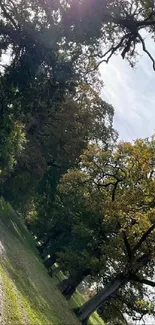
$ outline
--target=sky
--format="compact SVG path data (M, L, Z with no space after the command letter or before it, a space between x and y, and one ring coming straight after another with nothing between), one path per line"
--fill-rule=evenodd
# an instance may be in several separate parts
M145 53L142 56L142 52L140 49L141 56L137 57L138 61L134 69L130 67L127 61L122 59L120 55L114 56L108 64L104 63L100 66L100 71L104 82L104 86L102 92L103 99L112 104L115 110L114 123L114 127L119 133L120 140L131 141L137 138L144 138L152 135L155 131L155 71L153 70L152 63ZM154 56L155 59L155 43L147 37L146 40L147 47Z

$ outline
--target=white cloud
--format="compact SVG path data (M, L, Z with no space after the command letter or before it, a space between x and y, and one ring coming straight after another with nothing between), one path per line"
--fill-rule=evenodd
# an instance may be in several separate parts
M143 55L139 60L135 69L133 69L129 66L127 61L122 60L120 56L114 56L111 60L108 65L104 64L101 65L100 70L105 85L102 92L103 98L114 106L115 110L114 124L120 135L120 138L124 140L132 140L136 138L145 137L152 135L155 129L155 72L152 67L152 63L146 55ZM152 40L148 39L148 45L151 52L155 54L154 43Z

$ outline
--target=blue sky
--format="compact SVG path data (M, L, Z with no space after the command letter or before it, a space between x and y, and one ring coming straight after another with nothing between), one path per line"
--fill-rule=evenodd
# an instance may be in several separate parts
M119 55L114 56L108 64L103 63L100 67L100 71L104 82L104 87L102 93L104 100L113 105L115 110L114 125L118 131L121 140L132 140L136 138L143 138L152 135L155 131L155 72L152 67L152 63L148 57L140 51L141 55L138 59L138 63L134 69L131 68L126 60L122 60ZM152 55L153 53L155 58L155 43L151 40L147 38L147 45Z

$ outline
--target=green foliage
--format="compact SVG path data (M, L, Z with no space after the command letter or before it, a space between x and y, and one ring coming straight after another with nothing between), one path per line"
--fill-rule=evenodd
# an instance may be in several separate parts
M77 164L82 151L87 145L89 141L103 141L103 146L117 136L112 126L113 116L113 107L100 99L100 95L87 86L87 94L86 87L82 86L77 93L77 98L73 99L69 96L62 103L52 104L49 106L45 96L45 101L38 108L36 112L30 113L24 117L27 143L24 150L18 159L18 163L13 173L11 178L7 180L4 189L6 198L19 208L18 202L20 201L22 207L26 206L35 194L37 192L42 195L52 190L54 195L61 174L67 171L67 169ZM17 197L21 199L16 202ZM46 196L50 196L49 192Z
M127 283L119 292L114 301L114 307L111 305L114 311L118 308L122 314L126 313L135 319L142 316L150 313L150 307L152 315L154 315L154 307L146 300L147 290L143 283L154 286L154 282L147 282L146 277L153 280L154 268L154 231L155 227L154 216L154 188L155 184L154 175L154 165L155 161L154 156L154 136L150 139L136 140L134 144L128 143L120 143L106 150L91 144L81 157L81 161L78 169L72 169L62 177L59 187L59 194L61 198L61 204L72 216L72 224L71 233L73 237L67 249L59 254L60 261L71 273L74 269L82 271L90 266L92 274L98 264L97 276L100 289L102 288L101 282L106 287L107 283L118 274L122 269L122 274L126 274ZM94 257L98 258L94 262ZM132 299L132 307L130 302Z
M14 204L19 209L23 208L26 210L32 200L37 194L47 192L43 188L50 174L57 170L57 181L61 174L67 171L67 169L77 164L82 151L87 145L89 141L102 141L104 145L116 135L112 128L113 108L100 98L101 81L97 71L86 75L86 66L94 66L93 60L84 61L84 50L81 44L71 44L66 40L65 27L61 18L61 9L65 11L65 4L60 2L48 4L44 1L30 1L20 0L17 5L14 0L0 4L1 10L1 28L0 59L3 64L3 57L7 57L6 62L2 67L0 78L1 92L2 119L0 152L3 165L9 164L9 168L15 167L11 174L6 176L3 191L6 198ZM18 159L18 164L14 166L22 143L25 148ZM16 129L21 125L20 140ZM26 143L22 140L23 134L22 128L24 128Z
M24 148L24 147L26 143L26 139L25 134L24 127L25 126L20 123L16 122L13 121L11 116L5 116L3 121L3 125L1 125L1 132L0 130L1 141L0 146L1 144L0 153L0 165L2 173L8 172L12 170L16 163L19 156Z

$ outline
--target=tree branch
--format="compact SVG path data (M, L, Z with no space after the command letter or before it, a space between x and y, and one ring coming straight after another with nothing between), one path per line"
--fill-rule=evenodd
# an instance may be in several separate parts
M128 254L129 260L131 260L132 256L132 251L129 243L126 235L125 231L122 231L122 234L125 246Z
M105 188L111 185L115 185L115 183L114 182L110 182L105 184L99 183L94 180L95 181L93 181L96 186L101 187L105 187Z
M115 184L112 185L114 185L112 193L112 202L116 201L115 200L115 198L117 187L119 182L121 182L120 178L119 180L118 178Z
M136 305L134 301L123 299L125 298L119 295L121 294L117 294L116 296L119 301L120 301L127 306L127 308L131 309L132 310L137 311L135 312L141 314L142 312L144 316L145 315L149 312L148 311L147 309L141 309L144 307L140 306L142 307Z
M155 228L155 222L143 235L139 241L135 246L132 251L132 255L133 254L140 248L142 244L147 238L150 234Z
M136 40L136 35L131 35L128 39L126 45L121 54L122 58L124 59L127 52L129 52L129 51L133 42L133 45L135 40Z
M139 28L140 26L140 30L142 28L153 26L155 26L155 21L144 20L142 21L137 21L137 27Z
M137 35L141 42L143 50L149 57L151 60L153 64L153 68L155 71L155 61L151 54L150 53L146 48L145 43L141 35L138 33Z
M129 259L130 261L132 256L132 251L125 232L124 230L121 231L123 239L125 246ZM118 224L119 230L121 230L121 225L119 221Z
M48 162L47 165L50 167L54 167L60 169L61 169L61 166L57 165L57 164L52 162Z
M102 55L99 55L97 56L103 59L97 63L93 69L94 70L88 71L91 72L98 68L103 62L108 63L113 54L120 48L126 38L127 39L131 34L132 33L127 33L129 34L124 35L121 39L119 43L115 46L113 46ZM109 55L105 60L105 58L109 53Z
M2 2L2 0L0 2L0 6L4 14L5 18L9 19L12 24L15 28L16 29L18 29L18 25L17 24L11 16L7 11L5 7Z
M144 279L140 279L138 276L134 275L136 276L133 276L133 280L140 283L145 284L152 287L155 287L155 282L147 279L142 278Z
M149 15L144 21L145 22L149 20L153 17L155 16L155 11L152 11Z

